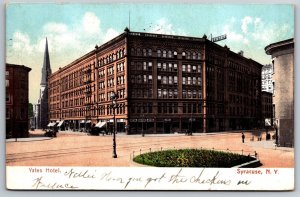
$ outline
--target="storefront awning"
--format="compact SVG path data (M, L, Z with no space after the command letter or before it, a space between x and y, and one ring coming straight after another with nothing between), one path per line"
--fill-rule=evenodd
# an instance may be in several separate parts
M58 123L58 127L60 127L64 122L64 120L63 120Z
M106 124L106 122L99 122L94 126L100 128L101 128L105 126Z

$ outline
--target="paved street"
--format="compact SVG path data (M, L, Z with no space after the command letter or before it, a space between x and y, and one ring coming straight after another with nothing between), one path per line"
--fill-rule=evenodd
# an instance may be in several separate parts
M294 167L294 148L275 148L273 141L265 141L265 132L244 132L246 137L245 143L242 143L241 132L232 132L201 134L195 134L192 136L186 136L182 134L145 135L145 138L140 135L131 135L117 134L117 152L118 158L112 159L112 135L102 136L89 136L85 133L75 132L59 132L58 138L45 138L40 130L31 131L32 138L26 139L11 139L6 141L6 149L7 157L6 164L10 166L131 166L130 159L133 153L136 155L142 152L153 150L181 148L204 148L222 150L227 150L234 152L253 155L255 150L260 160L264 167ZM257 138L262 134L262 141L257 141ZM253 136L253 142L251 139Z

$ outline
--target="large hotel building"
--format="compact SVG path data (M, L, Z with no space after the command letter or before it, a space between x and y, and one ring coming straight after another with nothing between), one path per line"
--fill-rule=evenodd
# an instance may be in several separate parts
M187 130L195 132L206 132L252 128L261 126L261 77L262 65L255 61L233 52L226 46L221 46L207 39L205 35L201 38L158 34L133 32L126 28L123 33L103 45L94 47L95 49L52 74L49 78L49 101L50 105L49 116L51 122L58 122L68 128L76 130L88 128L101 122L106 123L106 128L111 129L113 122L113 116L112 101L110 97L112 92L118 93L117 105L115 112L118 132L126 132L130 134L145 132L150 133L164 133L183 132Z

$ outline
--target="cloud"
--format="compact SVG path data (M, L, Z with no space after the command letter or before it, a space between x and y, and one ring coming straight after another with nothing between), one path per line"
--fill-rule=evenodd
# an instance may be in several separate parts
M186 35L186 33L183 29L174 27L172 23L170 23L166 18L162 18L158 20L157 20L153 26L151 28L149 32L152 33L160 34L177 35Z
M7 55L7 62L27 65L32 68L30 81L30 102L37 102L39 94L39 83L41 76L41 66L43 63L43 55L45 48L45 38L48 37L48 43L51 66L53 72L66 65L83 55L92 50L96 44L100 45L119 35L118 31L112 28L105 30L101 29L101 20L93 12L86 12L79 21L79 23L73 24L69 24L59 23L51 21L43 25L41 35L33 39L25 32L18 31L14 32L12 39L8 44Z
M104 36L103 42L106 42L112 39L120 34L119 32L112 28L109 28L106 32Z
M253 21L251 17L249 16L247 16L245 17L241 20L242 25L241 23L241 26L242 32L246 34L248 31L248 25L252 23Z
M99 34L100 32L100 21L99 19L94 13L90 12L86 12L84 16L83 15L82 24L84 31L90 34Z
M53 33L65 33L69 30L68 29L67 25L66 25L62 23L49 22L48 24L47 22L47 24L43 26L43 30L44 32Z
M15 54L22 53L26 53L31 54L33 52L33 48L34 48L31 44L30 38L28 34L18 31L17 31L13 34L12 43L12 49L17 53Z

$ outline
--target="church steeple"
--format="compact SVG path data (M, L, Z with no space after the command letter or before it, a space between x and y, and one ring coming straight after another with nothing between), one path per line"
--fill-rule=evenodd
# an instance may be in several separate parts
M46 87L48 80L48 78L51 74L50 57L49 59L48 45L47 38L46 36L46 42L44 54L44 58L42 70L42 75L41 84L39 85L45 85Z

